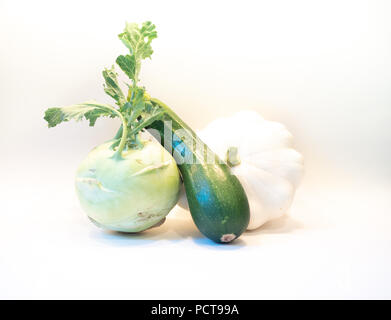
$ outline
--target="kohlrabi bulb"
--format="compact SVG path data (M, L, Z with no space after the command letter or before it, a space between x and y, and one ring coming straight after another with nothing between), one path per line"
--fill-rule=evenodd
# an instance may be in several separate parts
M101 227L112 230L126 232L138 232L150 228L162 220L177 203L180 186L180 177L176 163L172 156L155 140L143 140L144 147L139 149L131 149L122 151L121 158L115 157L115 152L110 148L113 142L107 142L93 149L79 166L76 176L76 191L82 207L92 221Z

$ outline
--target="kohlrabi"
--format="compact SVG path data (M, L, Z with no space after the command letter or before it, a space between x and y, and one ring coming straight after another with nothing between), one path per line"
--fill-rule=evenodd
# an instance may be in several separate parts
M89 121L90 126L94 126L97 118L103 116L120 118L122 125L113 139L98 146L92 150L78 168L76 176L76 191L82 207L93 222L99 226L113 230L127 232L137 232L142 231L159 223L166 216L176 203L178 199L180 180L178 168L171 154L167 151L154 139L145 139L140 136L141 131L155 121L163 119L163 111L152 104L144 88L138 85L138 77L142 60L150 57L152 53L151 42L157 35L154 24L145 21L140 28L137 24L127 24L123 33L118 36L129 50L130 54L118 56L116 62L132 82L128 86L128 93L125 97L119 85L114 67L102 71L105 82L104 91L116 101L116 107L91 101L65 107L50 108L46 111L44 119L48 122L49 127L53 127L64 121L85 119Z

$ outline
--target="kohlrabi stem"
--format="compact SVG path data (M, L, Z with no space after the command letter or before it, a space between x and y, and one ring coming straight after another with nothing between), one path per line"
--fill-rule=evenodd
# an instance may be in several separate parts
M121 157L121 154L125 146L127 138L128 131L127 126L127 122L126 120L120 112L119 114L122 121L122 135L120 143L117 150L115 154L117 157Z
M141 66L141 61L136 61L135 71L133 80L133 87L136 88L137 86L137 84L139 80L138 78Z
M114 155L115 157L120 158L121 158L121 154L126 144L127 137L128 133L127 122L122 113L118 110L110 106L105 106L105 109L109 110L116 114L121 119L122 123L122 124L116 135L116 138L120 138L118 136L121 132L122 129L122 134L121 138L120 143L117 150Z
M122 130L123 132L122 128L122 126L123 128L122 123L116 134L114 138L115 139L120 139L122 136Z

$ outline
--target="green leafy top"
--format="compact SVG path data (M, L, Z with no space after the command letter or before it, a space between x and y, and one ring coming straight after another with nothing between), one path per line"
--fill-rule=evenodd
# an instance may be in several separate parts
M153 39L157 38L157 33L154 26L151 22L147 21L142 24L141 28L135 23L127 23L124 32L118 35L119 38L130 51L130 55L125 56L121 55L117 58L116 62L129 78L133 81L134 85L137 85L141 62L143 59L150 58L153 52L151 45Z
M118 147L116 154L120 157L124 148L134 148L143 147L138 138L138 133L153 122L162 118L164 113L156 104L152 103L149 97L146 93L144 87L138 86L138 80L142 59L151 58L153 51L151 45L152 40L157 37L157 33L155 29L155 25L148 21L143 23L140 28L137 23L127 23L125 29L118 37L129 50L129 54L117 56L116 63L132 82L128 85L128 93L126 97L119 84L118 76L113 65L110 69L105 69L102 73L105 82L104 87L104 92L114 99L117 107L92 101L88 101L83 103L64 107L54 107L46 110L44 118L48 123L48 127L54 127L62 122L73 120L79 121L85 118L89 123L93 127L98 117L105 116L113 118L118 117L121 119L122 123L113 143L113 148Z

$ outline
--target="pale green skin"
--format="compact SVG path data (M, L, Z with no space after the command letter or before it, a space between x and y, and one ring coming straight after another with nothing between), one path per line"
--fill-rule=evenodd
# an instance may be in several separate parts
M163 219L177 203L180 187L180 177L176 163L172 156L156 140L148 141L143 141L144 147L140 149L123 150L120 158L115 156L115 152L110 148L112 141L107 142L93 149L79 167L76 174L76 191L82 207L92 221L101 227L112 230L124 232L140 232L153 226Z

